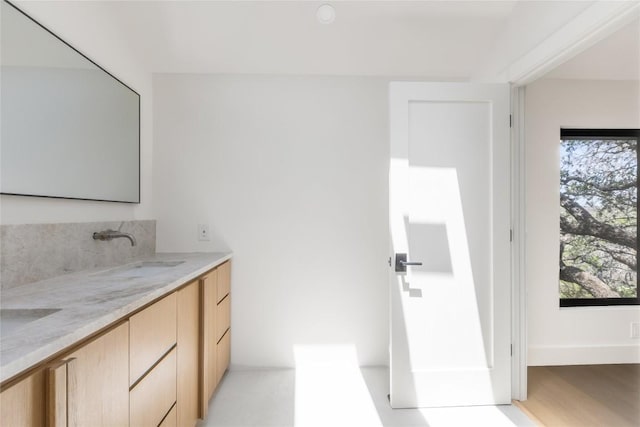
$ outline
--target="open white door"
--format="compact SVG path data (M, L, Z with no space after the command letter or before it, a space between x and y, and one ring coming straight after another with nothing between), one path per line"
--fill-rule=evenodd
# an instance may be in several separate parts
M395 408L503 404L510 403L510 223L509 90L508 85L453 83L423 83L393 82L390 87L390 225L393 249L391 272L391 406ZM407 265L403 273L402 253L408 262L421 262L423 265Z

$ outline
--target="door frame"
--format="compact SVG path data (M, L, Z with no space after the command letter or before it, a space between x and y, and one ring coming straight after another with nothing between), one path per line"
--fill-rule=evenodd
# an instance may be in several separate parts
M525 111L524 107L526 87L522 86L514 87L512 84L511 95L511 227L512 232L511 259L512 289L511 293L512 325L511 331L512 335L512 399L519 400L527 400L527 350L528 346L527 333L527 300L526 277L526 163L525 136Z
M525 107L526 85L542 77L554 68L604 39L634 20L640 17L640 2L617 2L597 1L529 52L511 64L495 80L499 82L509 82L511 86L511 113L512 117L511 140L511 218L512 240L511 251L512 287L512 400L527 400L527 353L528 349L527 330L526 238L526 182Z

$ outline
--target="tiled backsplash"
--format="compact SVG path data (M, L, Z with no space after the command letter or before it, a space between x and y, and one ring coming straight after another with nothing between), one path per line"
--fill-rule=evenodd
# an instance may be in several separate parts
M134 221L11 225L0 225L0 284L3 289L9 288L85 269L104 267L122 264L137 258L154 254L156 241L156 220L140 220ZM138 244L133 248L128 239L120 238L109 241L94 240L92 236L95 231L113 229L133 234Z

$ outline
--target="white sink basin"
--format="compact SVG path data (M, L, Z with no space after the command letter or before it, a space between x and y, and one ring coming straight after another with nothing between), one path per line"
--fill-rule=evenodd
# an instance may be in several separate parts
M148 262L142 262L132 265L113 269L97 274L97 276L124 279L128 279L148 277L167 271L167 270L183 263L185 261L150 261Z
M10 335L16 330L26 325L27 324L45 317L60 311L58 308L50 309L36 309L18 308L12 309L6 308L8 309L0 309L0 335Z

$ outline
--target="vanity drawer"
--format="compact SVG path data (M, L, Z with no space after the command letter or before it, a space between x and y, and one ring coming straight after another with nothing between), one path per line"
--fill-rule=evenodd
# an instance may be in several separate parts
M224 297L230 293L230 282L231 264L229 260L216 268L218 277L217 280L217 302L220 302Z
M231 332L229 328L218 343L216 347L217 356L216 377L216 382L218 384L229 365L230 359L230 336Z
M158 426L165 417L176 401L176 350L175 348L160 361L130 392L130 425L133 427L146 426Z
M176 344L177 298L175 292L134 315L129 319L130 335L130 387L146 372L172 347Z
M178 426L177 415L177 405L174 405L170 412L169 412L165 418L158 427L176 427Z
M218 303L216 311L216 342L219 341L230 326L230 295L226 295L228 296Z

